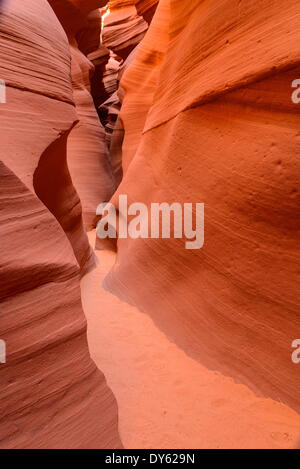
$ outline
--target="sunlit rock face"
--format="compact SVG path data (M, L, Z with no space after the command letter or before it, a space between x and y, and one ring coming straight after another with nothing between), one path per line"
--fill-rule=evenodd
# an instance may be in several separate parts
M93 266L93 258L82 224L80 202L71 180L67 163L68 137L78 119L73 99L73 92L70 78L71 60L70 50L66 35L46 0L25 1L7 0L2 5L0 24L0 76L6 83L6 103L0 103L1 162L0 211L1 229L0 336L7 344L6 364L0 364L0 448L70 448L117 447L121 446L117 428L117 405L101 371L97 370L89 355L86 337L86 324L81 304L79 281L81 273Z
M205 203L205 244L201 250L185 250L185 240L118 239L118 261L106 280L106 287L152 316L166 334L189 354L206 365L251 386L259 393L282 401L300 411L299 387L300 375L291 358L291 343L299 334L299 242L300 125L299 106L293 104L291 82L300 77L300 53L297 40L300 23L299 1L287 0L283 8L280 0L258 2L235 2L224 0L216 2L161 0L149 30L121 82L124 98L121 116L125 132L122 155L124 178L112 201L117 204L119 194L128 194L128 202L181 202Z

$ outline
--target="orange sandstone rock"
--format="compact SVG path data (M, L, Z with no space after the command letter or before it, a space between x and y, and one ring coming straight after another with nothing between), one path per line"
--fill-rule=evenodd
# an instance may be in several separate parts
M77 114L80 120L69 136L67 149L68 153L68 160L73 181L82 202L83 210L84 223L86 230L92 229L96 223L96 209L99 203L108 201L114 192L115 184L108 153L105 131L99 120L90 91L90 85L89 78L90 74L93 70L93 66L89 60L80 52L75 43L71 44L72 60L72 81Z
M101 30L102 23L101 16L101 9L96 9L87 14L85 18L84 26L81 25L81 27L76 36L78 47L86 56L98 50L100 46Z
M137 0L135 1L137 12L138 14L142 16L148 24L150 24L157 8L159 1L160 0Z
M140 16L137 13L134 0L132 0L127 2L117 1L109 3L110 13L106 18L102 36L103 40L103 44L125 60L133 49L138 45L143 38L147 30L148 25L144 19Z
M7 343L7 363L0 366L0 448L113 448L121 446L117 428L117 405L101 371L97 370L89 355L86 338L86 324L81 305L79 284L80 264L82 271L92 266L90 248L82 228L81 207L70 177L66 160L67 137L78 120L74 104L70 75L71 60L68 41L62 28L46 0L31 0L30 5L14 0L7 0L2 6L0 26L1 35L0 62L0 77L6 81L7 103L0 103L0 123L2 158L0 164L0 221L1 225L0 338Z
M153 97L159 84L160 71L161 63L164 57L168 42L169 9L167 2L160 2L158 8L155 19L150 26L146 36L139 46L134 52L129 63L127 64L123 74L120 86L119 95L122 100L122 106L120 114L120 119L124 127L124 136L122 158L123 170L126 170L137 150L145 123L147 115L153 101Z
M184 240L122 239L118 240L118 260L106 280L106 287L150 314L163 331L189 354L211 368L229 375L251 386L257 393L277 399L300 411L299 387L300 381L299 369L291 361L291 342L300 335L299 311L300 301L298 284L300 264L299 183L300 123L299 108L291 100L291 82L300 76L300 54L297 40L300 23L300 7L297 1L287 0L283 8L281 1L241 2L222 0L215 2L161 0L150 28L132 63L124 75L121 86L125 94L121 116L125 131L123 147L124 178L112 202L117 202L117 194L128 194L128 202L181 202L205 203L205 246L199 251L185 251Z
M83 207L83 217L85 230L89 230L96 226L96 208L98 204L109 200L113 193L115 186L105 140L105 132L99 120L90 91L90 78L94 70L94 66L78 48L77 35L81 43L81 49L91 50L91 45L83 39L87 37L87 31L90 30L94 40L94 31L93 22L90 29L86 25L83 38L83 25L88 24L88 14L94 8L103 6L106 2L100 1L85 2L81 1L63 2L56 0L49 1L66 31L69 39L72 57L72 81L75 105L79 121L70 134L67 148L69 169L75 186L78 191ZM94 44L94 48L98 47L100 42L101 20L99 17L99 33L98 44Z

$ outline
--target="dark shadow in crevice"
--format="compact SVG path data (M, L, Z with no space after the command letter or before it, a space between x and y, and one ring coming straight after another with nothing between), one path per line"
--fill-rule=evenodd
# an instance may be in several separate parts
M90 247L85 233L83 227L81 202L72 182L67 163L67 140L72 129L70 129L48 146L41 156L38 166L35 171L33 177L33 184L36 194L58 221L68 238L80 267L85 273L94 263L93 259L94 255Z

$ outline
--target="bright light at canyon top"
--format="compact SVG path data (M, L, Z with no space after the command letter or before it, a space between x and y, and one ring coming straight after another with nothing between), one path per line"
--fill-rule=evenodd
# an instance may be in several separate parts
M101 9L101 14L102 28L104 27L105 19L110 13L110 11L109 7L105 7Z
M105 18L110 14L110 10L108 6L101 9L100 8L101 16L101 27L100 40L102 44L102 39L103 31L105 23Z

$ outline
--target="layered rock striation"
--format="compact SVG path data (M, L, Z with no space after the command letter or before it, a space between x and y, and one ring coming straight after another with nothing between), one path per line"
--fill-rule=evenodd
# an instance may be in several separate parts
M281 1L237 2L222 0L217 2L161 0L149 30L120 82L124 98L120 116L125 132L122 149L123 181L112 200L118 207L118 194L128 194L128 203L143 202L149 207L154 202L205 203L205 244L201 250L185 250L185 239L118 239L118 260L105 281L107 288L151 315L164 332L190 355L210 367L249 385L259 394L283 401L299 411L300 401L297 393L300 383L299 371L291 359L291 343L299 334L299 248L299 107L292 102L292 82L300 76L300 55L296 39L299 23L299 2L288 0L283 9Z
M30 5L14 0L6 0L2 5L0 21L0 77L6 82L6 102L0 104L1 140L0 187L1 258L0 277L0 337L7 345L6 363L0 365L0 448L115 448L121 446L118 432L117 405L103 375L90 359L86 336L86 323L81 304L79 281L80 275L93 266L93 256L83 229L81 205L70 176L67 161L68 139L78 122L70 77L71 59L69 44L61 26L46 0L31 0Z
M94 229L96 222L96 208L99 203L108 201L115 190L115 185L109 159L107 146L105 140L105 132L99 120L91 94L91 85L90 80L94 70L94 66L82 52L90 53L100 45L101 19L97 12L91 11L98 7L104 6L106 2L102 0L90 2L64 2L56 0L48 0L67 33L71 49L72 63L71 71L74 100L79 121L70 134L68 141L68 162L72 178L77 189L82 203L84 226L86 230Z
M124 2L119 0L109 1L110 14L106 19L102 37L103 39L103 44L109 49L125 60L133 49L138 45L143 38L148 28L147 22L139 15L137 13L134 0L129 0Z

